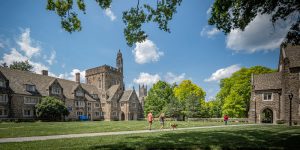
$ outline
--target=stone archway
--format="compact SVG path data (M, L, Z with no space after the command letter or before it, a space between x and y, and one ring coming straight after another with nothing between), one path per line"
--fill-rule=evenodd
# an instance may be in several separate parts
M121 114L121 121L124 121L125 119L125 115L123 111Z
M261 116L261 123L273 123L273 119L274 117L273 112L270 108L266 108L262 111Z

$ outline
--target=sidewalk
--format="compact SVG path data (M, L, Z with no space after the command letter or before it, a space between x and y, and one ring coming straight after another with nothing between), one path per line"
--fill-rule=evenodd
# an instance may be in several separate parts
M88 133L74 134L58 135L40 136L25 137L9 138L0 138L0 143L18 142L37 141L47 140L54 139L74 138L85 137L104 136L111 135L119 135L134 134L141 133L160 132L167 132L174 131L171 129L165 129L161 130L157 129L159 130L147 130L129 131L110 132L92 133ZM248 126L259 125L257 124L245 124L243 125L229 125L213 126L195 127L183 128L179 128L175 129L176 131L179 130L190 130L194 129L213 128L229 127L238 126Z

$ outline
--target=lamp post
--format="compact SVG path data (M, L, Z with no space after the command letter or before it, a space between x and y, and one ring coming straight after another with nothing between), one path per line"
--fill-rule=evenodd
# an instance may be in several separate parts
M289 117L289 126L292 126L292 101L293 95L291 92L288 96L290 101L290 110L289 114L290 112Z

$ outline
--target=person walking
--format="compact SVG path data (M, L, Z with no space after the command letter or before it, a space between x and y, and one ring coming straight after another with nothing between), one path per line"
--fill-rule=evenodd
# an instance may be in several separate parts
M160 125L161 123L161 128L159 129L163 129L164 128L165 114L163 113L161 113L159 117Z
M229 118L227 114L226 115L225 113L224 118L225 125L227 125L228 120Z
M152 111L150 111L147 116L147 118L149 125L149 130L151 130L152 122L153 122L153 118Z

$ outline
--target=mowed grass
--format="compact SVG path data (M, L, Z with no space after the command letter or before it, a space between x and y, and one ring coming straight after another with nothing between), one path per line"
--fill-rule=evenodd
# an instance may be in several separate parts
M189 130L183 130L163 132L147 133L140 134L122 135L92 137L65 139L50 140L44 141L40 141L17 143L10 143L0 144L1 149L110 149L183 149L290 149L300 149L300 127L290 127L282 125L257 125L255 126L242 126L230 127L230 126L219 128L208 128Z
M107 132L122 131L143 130L148 129L148 123L145 121L88 121L84 122L21 122L23 123L4 122L0 123L0 138L15 137L41 136L46 135L56 135L67 134L86 133ZM192 121L189 122L185 121L177 121L178 126L179 128L192 127L207 126L220 125L224 124L221 122L214 122ZM160 125L158 121L154 121L153 125L153 129L159 129ZM166 127L169 127L170 122L166 121ZM228 124L240 124L242 123L234 123Z

